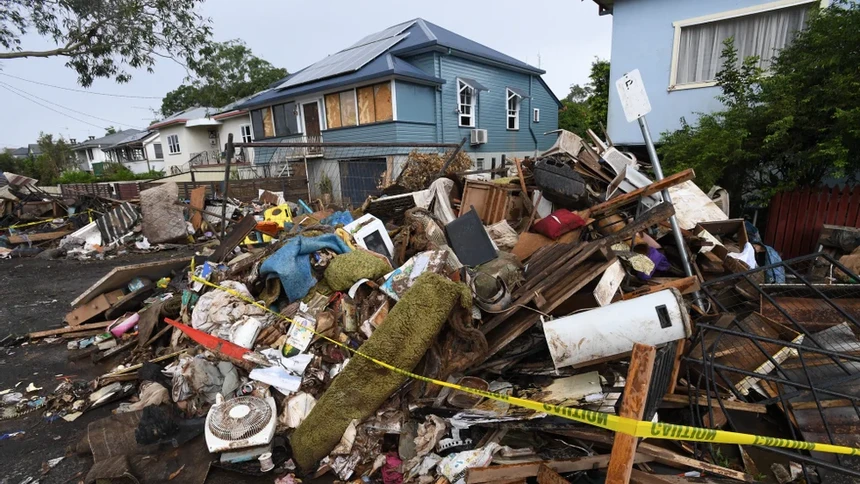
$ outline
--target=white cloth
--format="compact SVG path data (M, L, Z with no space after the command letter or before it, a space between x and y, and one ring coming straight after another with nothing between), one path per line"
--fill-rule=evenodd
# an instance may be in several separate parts
M746 242L741 253L728 253L728 257L729 256L742 261L751 269L757 268L757 265L755 257L755 250L750 242Z

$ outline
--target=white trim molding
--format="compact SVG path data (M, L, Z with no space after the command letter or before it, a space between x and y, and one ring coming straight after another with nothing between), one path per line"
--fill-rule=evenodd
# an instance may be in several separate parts
M717 85L716 81L711 81L677 84L677 80L681 34L682 28L746 16L803 5L819 3L821 8L825 8L830 4L829 0L779 0L759 5L696 17L673 22L673 42L668 91L674 91L701 88L712 87Z

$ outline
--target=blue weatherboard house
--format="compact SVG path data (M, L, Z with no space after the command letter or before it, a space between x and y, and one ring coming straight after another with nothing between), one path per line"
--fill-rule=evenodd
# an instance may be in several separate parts
M352 45L284 78L236 108L250 111L254 141L418 143L459 143L466 136L465 152L472 158L477 169L488 169L495 163L500 165L502 155L513 157L533 156L553 145L556 136L543 134L557 129L559 101L541 78L543 71L422 19L415 19L367 36ZM376 183L387 169L396 177L409 149L309 149L303 153L287 153L285 149L255 148L255 164L281 162L297 156L306 157L312 187L324 172L332 181L334 195L360 203L366 195L375 191Z
M611 14L613 19L612 36L608 134L614 144L629 146L645 144L638 124L626 121L614 83L626 73L635 69L640 70L652 108L647 117L653 137L658 140L662 132L679 129L682 116L689 123L695 123L699 113L709 113L723 109L716 97L721 93L714 76L720 69L720 56L725 38L733 37L741 60L749 56L759 56L761 67L766 69L775 52L791 42L797 31L803 28L811 8L826 7L828 0L595 0L601 14Z

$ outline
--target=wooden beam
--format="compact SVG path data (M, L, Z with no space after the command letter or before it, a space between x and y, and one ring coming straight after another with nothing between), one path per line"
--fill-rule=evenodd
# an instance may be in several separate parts
M656 181L647 186L632 191L591 207L590 212L592 216L610 211L636 201L641 197L646 197L652 195L670 187L686 182L695 178L695 174L692 169L688 169L681 172L668 176L662 180Z
M29 242L36 242L54 240L62 237L71 233L71 230L61 230L63 231L47 232L30 234L20 235L11 235L7 237L10 244L19 244Z
M765 405L727 400L722 400L722 405L729 410L735 410L763 414L767 413L767 408ZM668 394L663 397L663 403L668 403L667 407L674 408L678 408L679 405L683 407L689 406L690 402L690 398L688 395ZM701 395L695 400L695 404L701 406L708 406L708 400L705 395ZM720 404L716 398L711 398L711 406L714 408L720 408Z
M479 468L469 468L466 473L466 484L476 484L503 481L537 476L541 466L545 466L558 473L564 473L601 468L606 468L611 457L607 454L566 460L548 461L536 461L524 463L504 465L497 465ZM638 453L634 459L637 464L654 460Z
M656 355L656 347L639 343L634 343L630 364L627 375L619 416L639 420L643 418ZM629 482L636 452L638 438L628 434L616 433L611 453L611 457L608 468L606 482L608 484L625 484Z
M640 215L634 220L618 231L597 241L610 246L622 241L634 237L637 233L668 219L676 213L674 207L671 203L663 202L653 207L644 213Z
M653 458L655 462L681 469L693 469L745 482L756 482L751 475L738 471L683 456L669 450L647 442L643 442L638 445L637 454L643 454ZM551 433L599 443L605 446L612 446L614 438L611 432L594 428L586 429L547 430Z
M636 298L666 289L673 288L678 289L683 294L689 294L700 290L700 284L697 276L691 276L690 277L680 278L660 284L644 286L623 295L621 299L626 300Z
M558 473L554 470L547 466L543 464L541 464L538 470L537 479L538 484L569 484L569 482L565 479Z
M203 220L202 211L205 206L206 186L200 186L190 191L190 208L198 209L191 214L191 218L190 220L195 230L199 230Z
M74 327L67 327L29 333L29 338L34 339L77 332L88 330L105 328L114 321L104 321L102 322L84 324Z

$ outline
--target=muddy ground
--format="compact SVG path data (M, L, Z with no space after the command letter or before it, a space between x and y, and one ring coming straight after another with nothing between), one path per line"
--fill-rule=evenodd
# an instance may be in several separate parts
M192 255L187 251L166 251L152 254L131 254L110 260L90 261L24 259L0 260L0 340L8 334L22 334L65 326L62 321L74 298L116 266ZM91 458L67 453L67 448L72 447L84 436L89 423L109 415L117 402L86 413L72 423L59 420L50 423L39 410L15 419L0 421L0 435L21 431L24 435L0 440L0 462L4 463L0 484L19 484L29 476L43 484L80 482L92 464ZM64 377L89 381L110 369L119 361L107 361L95 366L89 359L70 363L65 340L51 344L42 342L0 349L0 391L18 386L17 391L22 391L30 382L43 389L36 394L48 396ZM212 468L205 483L249 482L272 483L273 477L253 478ZM68 456L44 476L41 472L45 461L64 455Z

